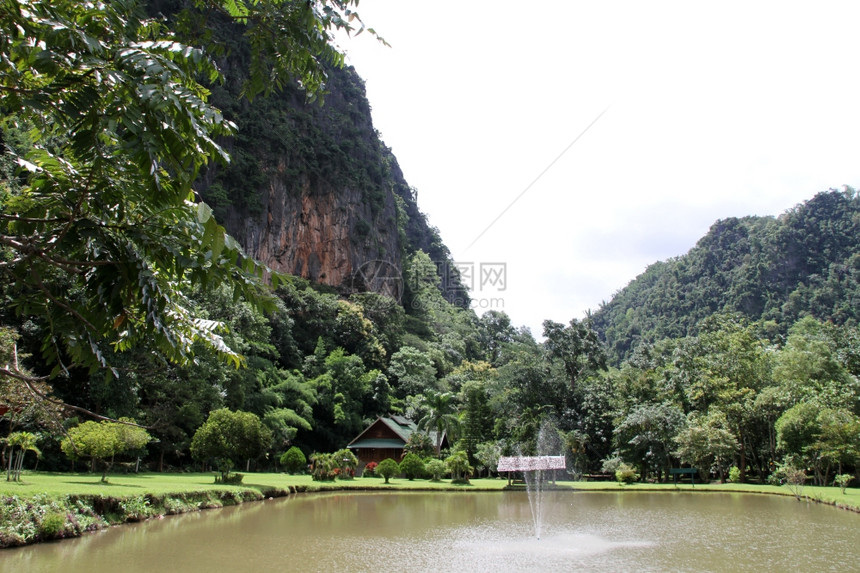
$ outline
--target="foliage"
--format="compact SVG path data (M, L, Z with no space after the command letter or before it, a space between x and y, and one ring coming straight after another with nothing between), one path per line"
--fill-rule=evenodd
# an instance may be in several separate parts
M434 453L434 445L428 434L424 432L416 431L410 435L404 447L404 452L408 454L416 454L422 458L426 458Z
M741 483L741 473L740 469L736 466L732 466L729 471L729 476L728 481L731 483Z
M103 465L102 482L107 482L107 474L113 463L115 455L140 450L152 439L146 430L134 424L133 420L121 417L118 422L100 421L102 422L87 421L68 430L67 436L62 442L61 447L63 452L72 459L83 457Z
M595 327L606 344L611 363L618 365L644 343L653 344L663 339L697 335L700 322L715 312L741 313L751 321L770 321L775 334L783 335L791 325L805 314L840 325L857 324L860 318L855 302L860 291L860 243L856 240L860 235L860 194L848 187L820 193L778 217L746 217L717 221L706 235L686 255L654 264L592 314Z
M439 392L430 391L424 394L424 402L426 406L426 413L417 423L419 430L434 431L436 436L435 453L439 456L443 439L446 435L450 436L455 430L459 429L459 420L456 415L455 395L448 392L439 393Z
M284 466L288 473L293 474L303 473L307 465L307 459L303 452L297 446L293 446L283 454L279 459L280 463Z
M452 475L452 480L461 480L466 483L473 472L473 468L469 463L468 456L465 451L458 451L453 453L445 459L445 464L447 469Z
M390 458L387 458L380 462L376 468L376 474L384 478L386 484L389 483L389 479L399 474L400 470L399 466L396 461Z
M426 461L425 468L426 473L430 475L431 481L437 482L441 480L442 476L448 471L446 463L442 460L435 458Z
M475 454L474 453L476 459L487 471L487 475L490 476L498 467L499 459L502 453L502 446L497 442L483 442L477 446Z
M314 481L334 481L340 472L340 467L338 459L331 453L315 453L310 456L311 464L311 476Z
M333 454L334 458L338 461L339 465L338 479L353 479L358 463L358 459L352 451L346 448L339 450Z
M375 461L371 461L366 464L363 470L362 475L364 477L376 477L376 469L379 463Z
M834 477L834 484L840 488L842 494L844 495L847 487L854 478L854 476L850 474L839 474Z
M123 351L147 343L175 362L189 360L194 342L198 340L238 364L241 360L219 337L220 324L200 318L190 311L186 288L192 284L229 284L253 300L260 300L255 277L263 273L213 219L209 207L195 202L191 186L201 167L211 159L228 159L214 138L231 133L235 127L206 102L207 92L197 79L218 80L219 71L203 50L179 42L160 23L141 19L136 3L129 0L96 5L66 0L51 2L20 0L0 4L0 16L10 32L0 44L4 71L0 76L0 106L10 126L27 132L29 141L19 149L3 149L21 166L15 181L1 182L6 192L0 215L1 242L8 258L3 268L5 282L15 282L14 305L19 315L34 317L45 330L41 352L59 374L67 361L95 369L107 366L106 346Z
M6 444L9 449L8 458L7 481L20 481L20 476L23 466L23 462L26 452L34 452L37 456L41 456L41 452L37 447L38 436L29 432L15 432L6 437ZM14 453L14 463L12 453Z
M404 456L399 465L401 473L410 481L424 476L425 470L425 462L420 456L414 453L409 453Z
M798 500L802 499L802 494L808 478L805 470L796 466L791 463L787 463L779 468L778 474L782 476L787 487Z
M633 467L626 463L623 462L619 464L614 473L616 481L621 485L629 484L639 480L640 474L636 473Z
M226 484L235 461L257 458L264 454L271 444L272 438L271 431L264 426L257 415L247 412L235 412L223 407L210 413L205 423L195 432L190 445L191 454L196 460L204 462L211 459L221 473L220 480Z

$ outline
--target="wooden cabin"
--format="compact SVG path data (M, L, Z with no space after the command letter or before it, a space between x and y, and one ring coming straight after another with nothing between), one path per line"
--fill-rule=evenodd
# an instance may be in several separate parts
M373 461L378 463L390 457L399 463L404 455L404 447L413 433L418 432L417 425L406 417L396 415L385 417L380 417L370 425L346 446L357 456L359 462L358 466L361 470L369 463ZM436 438L436 431L429 431L430 440L435 444ZM448 447L447 436L443 435L442 448Z

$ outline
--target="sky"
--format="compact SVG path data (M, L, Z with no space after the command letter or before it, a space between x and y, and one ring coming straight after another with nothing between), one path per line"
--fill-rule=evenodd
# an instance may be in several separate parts
M566 323L598 308L654 262L686 254L719 218L777 215L827 189L860 186L860 88L859 2L612 2L580 1L366 0L357 7L362 19L391 45L385 48L368 33L340 41L348 61L365 81L375 127L396 156L408 183L417 190L418 203L472 283L472 305L479 314L490 308L507 312L515 326L526 326L540 338L543 319Z

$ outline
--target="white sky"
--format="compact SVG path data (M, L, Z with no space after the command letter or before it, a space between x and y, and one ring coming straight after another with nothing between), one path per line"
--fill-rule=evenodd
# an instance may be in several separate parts
M507 289L475 285L472 293L478 313L491 302L540 337L544 318L565 323L600 305L654 262L686 253L717 219L749 215L777 215L828 187L860 186L860 2L617 2L579 1L366 0L358 6L361 17L393 46L387 49L365 34L342 43L351 64L365 80L375 126L397 157L408 183L417 189L420 208L437 228L456 261L475 263L506 263ZM607 106L605 114L493 225L487 228Z

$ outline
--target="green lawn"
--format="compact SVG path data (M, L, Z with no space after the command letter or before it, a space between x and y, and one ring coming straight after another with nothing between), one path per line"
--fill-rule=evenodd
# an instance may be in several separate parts
M100 483L100 475L57 473L25 472L20 483L0 481L0 494L26 497L38 494L60 497L67 495L98 495L116 497L132 497L147 494L159 495L192 492L247 489L263 492L275 489L317 491L348 489L369 489L385 491L406 490L486 491L503 489L507 484L506 479L472 479L470 485L455 485L446 480L436 483L424 480L393 478L388 485L380 478L358 478L351 480L328 482L313 482L309 476L293 476L275 473L246 473L242 486L215 484L213 473L153 473L110 475L108 483ZM712 491L788 495L793 495L785 486L739 484L683 484L676 486L672 484L632 484L623 487L614 482L560 482L557 487L588 491L688 491L705 492ZM839 488L806 486L801 493L810 499L848 507L860 512L860 489L850 487L843 496Z

